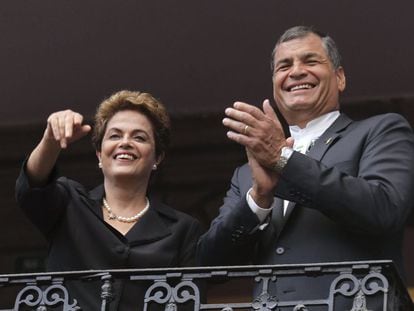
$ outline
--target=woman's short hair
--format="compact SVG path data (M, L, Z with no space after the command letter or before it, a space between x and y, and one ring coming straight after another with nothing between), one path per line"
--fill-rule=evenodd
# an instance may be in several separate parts
M100 151L104 134L109 121L117 112L127 110L136 111L143 114L148 118L152 125L155 142L155 152L157 157L165 154L170 142L170 119L164 105L150 94L137 91L122 90L113 94L108 98L101 102L97 109L95 116L95 124L92 136L92 141L96 150Z

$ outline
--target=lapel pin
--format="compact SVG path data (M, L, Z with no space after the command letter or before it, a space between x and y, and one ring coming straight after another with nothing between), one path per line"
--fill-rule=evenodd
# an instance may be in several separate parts
M326 145L328 145L332 142L333 138L331 137L329 137L325 142Z

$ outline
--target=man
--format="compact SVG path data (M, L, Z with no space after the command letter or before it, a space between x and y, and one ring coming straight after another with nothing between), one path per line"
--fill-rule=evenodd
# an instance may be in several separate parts
M245 147L249 163L236 169L219 215L212 223L210 229L199 241L198 256L200 264L207 265L312 263L363 260L392 259L402 272L401 248L404 224L414 202L414 140L411 128L404 118L396 114L379 115L356 123L339 111L339 94L345 89L346 79L335 43L331 38L308 27L298 26L287 30L277 42L273 52L273 76L274 98L278 109L288 123L291 137L285 137L282 127L268 100L263 101L263 110L243 102L237 102L225 111L226 117L222 123L230 129L227 136ZM273 285L277 290L277 297L283 300L291 299L312 298L313 293L328 293L330 281L325 284L309 284L304 280L285 282L279 280Z

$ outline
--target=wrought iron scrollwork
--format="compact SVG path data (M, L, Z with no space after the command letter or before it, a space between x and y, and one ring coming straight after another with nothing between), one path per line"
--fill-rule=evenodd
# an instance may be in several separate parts
M331 284L330 297L330 301L332 304L332 310L334 310L334 303L335 295L340 294L346 297L354 297L351 311L368 311L366 296L372 296L379 292L383 292L383 305L386 306L387 304L388 282L384 275L375 272L371 272L361 279L359 279L355 276L351 274L343 274L336 278Z
M144 311L148 310L148 307L151 302L155 302L157 304L165 305L165 311L173 311L177 310L177 304L183 304L191 301L194 305L194 310L199 310L200 304L200 295L198 287L191 281L187 280L178 283L174 288L164 280L161 281L159 280L150 286L146 292L144 300Z
M158 281L151 285L146 292L144 300L145 304L144 309L146 311L147 309L147 304L153 301L154 302L158 304L166 304L169 300L172 295L172 289L170 285L163 281Z
M18 294L15 301L14 310L19 310L22 306L26 306L31 307L39 311L46 310L48 309L45 307L60 306L61 304L63 311L71 311L80 310L80 308L77 304L76 298L71 305L69 302L69 295L67 289L63 285L59 284L52 284L44 290L40 287L36 285L30 285L23 288Z
M137 293L139 300L139 309L145 311L154 309L167 311L194 310L214 310L227 311L240 310L273 311L286 310L297 311L326 310L369 311L382 305L382 310L414 310L414 306L391 261L370 261L366 262L354 262L315 264L268 266L212 267L109 270L41 273L13 275L0 275L0 289L10 288L2 293L4 298L10 291L15 299L6 306L1 305L0 310L26 310L45 311L50 310L71 311L80 310L82 306L78 306L77 300L69 297L69 291L72 287L65 288L66 282L72 286L73 281L92 282L91 287L96 296L92 297L101 303L101 311L117 308L118 299L112 299L117 295L123 296L122 288L113 285L125 281L132 282L140 289ZM276 282L287 285L291 277L293 281L305 280L311 287L313 283L326 285L324 292L307 293L301 297L300 291L292 295L277 295ZM234 281L237 286L248 286L237 293L236 297L226 296L224 301L217 300L217 296L209 296L214 292L216 284L220 286L225 280ZM205 287L198 288L198 284L211 280L214 290L204 292L208 302L201 301L201 292ZM257 297L250 297L254 286ZM97 284L100 280L99 288L92 287ZM237 300L229 303L229 298ZM146 292L142 298L142 291ZM285 299L292 296L292 300Z

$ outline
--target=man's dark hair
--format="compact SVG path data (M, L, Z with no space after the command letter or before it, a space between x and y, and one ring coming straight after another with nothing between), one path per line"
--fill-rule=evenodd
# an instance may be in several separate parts
M341 57L335 42L330 36L317 30L311 26L295 26L285 31L280 37L276 43L274 48L272 52L271 65L272 74L274 71L274 59L278 46L282 43L296 39L305 37L310 34L314 34L321 38L324 48L334 68L337 69L341 66Z

